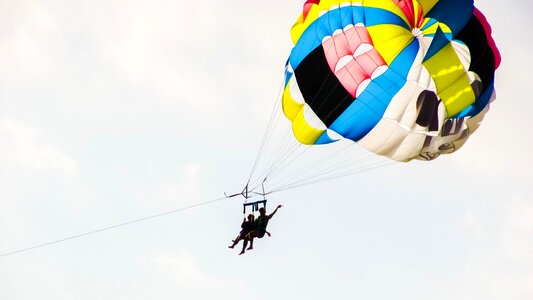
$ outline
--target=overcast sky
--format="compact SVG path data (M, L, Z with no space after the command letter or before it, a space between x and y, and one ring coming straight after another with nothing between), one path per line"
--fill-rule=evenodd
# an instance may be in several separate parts
M289 32L304 0L243 1L119 0L0 0L0 254L214 199L241 189L250 171L283 76L284 63L291 48ZM269 225L272 237L257 241L255 249L243 257L226 248L239 230L242 214L241 199L235 198L30 251L0 258L0 299L131 299L358 299L373 300L406 299L533 300L533 138L530 121L533 104L529 90L532 80L531 1L480 0L475 3L492 25L494 38L503 57L496 75L497 98L480 128L459 152L431 161L399 164L273 195L269 203L284 205Z

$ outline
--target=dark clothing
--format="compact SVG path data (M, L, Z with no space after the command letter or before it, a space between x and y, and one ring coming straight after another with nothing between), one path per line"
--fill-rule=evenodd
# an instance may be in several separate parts
M254 224L253 222L245 221L241 224L242 231L241 229L240 235L243 237L251 231L254 230Z
M259 215L261 216L258 216L254 223L255 225L256 230L259 230L266 231L267 226L270 218L267 215L263 216Z
M258 216L254 223L255 227L255 229L257 232L257 238L263 238L266 233L266 229L270 218L267 215L263 216L259 215L261 216Z

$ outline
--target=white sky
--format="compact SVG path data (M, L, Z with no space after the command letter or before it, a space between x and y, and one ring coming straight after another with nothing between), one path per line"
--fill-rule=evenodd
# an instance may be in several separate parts
M99 0L86 1L56 0L0 0L0 254L18 249L212 199L240 190L248 175L283 75L283 65L291 47L289 30L304 0L243 1ZM233 199L20 254L0 258L0 299L336 299L425 299L524 300L533 298L533 140L528 119L533 107L530 94L533 42L528 30L533 26L531 1L477 0L477 5L490 21L503 61L496 78L497 98L480 129L459 152L432 162L401 164L274 195L271 204L285 204L270 225L272 238L260 240L253 251L242 257L225 248L240 228L241 200Z

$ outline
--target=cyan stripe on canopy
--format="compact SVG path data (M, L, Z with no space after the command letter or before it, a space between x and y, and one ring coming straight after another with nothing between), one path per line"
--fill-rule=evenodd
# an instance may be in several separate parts
M441 29L443 28L440 26L439 25L444 24L444 23L438 21L434 19L429 19L429 20L421 29L424 34L424 37L434 37L436 33L430 33L426 32L429 31L430 27L431 27L437 23L439 23L437 26ZM448 33L444 31L442 31L445 36L448 40L452 40L453 38L452 33Z
M437 23L437 20L433 19L431 19L420 29L423 31L427 29L436 23Z
M393 98L405 84L407 76L416 57L420 46L418 40L414 39L393 61L385 73L370 82L368 86L342 114L332 124L329 128L346 138L357 141L370 132L382 118L385 111Z
M332 143L338 141L331 138L330 137L327 132L327 131L328 130L324 131L320 137L316 140L314 144L316 145L320 145Z
M353 25L361 23L368 27L381 24L394 24L410 30L409 25L397 15L386 10L378 8L373 8L358 6L344 7L327 12L310 25L302 35L292 50L289 58L292 68L296 69L305 57L317 47L321 45L324 37L331 36L335 30L342 29L349 25Z

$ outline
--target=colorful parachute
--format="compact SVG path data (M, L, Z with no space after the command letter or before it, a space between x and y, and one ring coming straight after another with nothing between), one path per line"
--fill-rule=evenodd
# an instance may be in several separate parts
M308 145L332 143L343 138L352 140L372 152L399 161L416 159L431 160L443 153L450 153L458 149L478 127L494 98L494 73L500 62L500 56L491 35L490 27L481 12L474 7L472 0L308 0L291 31L294 47L287 62L285 87L282 99L283 112L291 121L294 135L300 143Z

